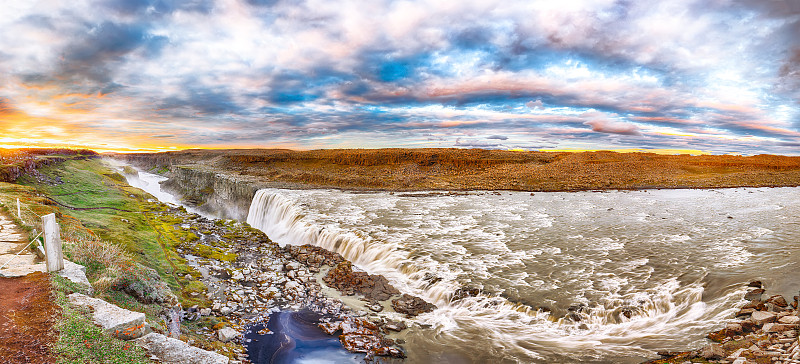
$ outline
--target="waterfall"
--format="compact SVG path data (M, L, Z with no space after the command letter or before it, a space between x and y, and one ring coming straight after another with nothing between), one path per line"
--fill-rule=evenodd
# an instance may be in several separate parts
M277 190L265 189L256 192L249 210L247 221L251 226L260 230L281 246L310 244L338 253L370 274L381 274L402 292L418 296L439 307L432 313L419 316L415 320L433 326L438 333L455 341L472 341L471 330L481 330L487 339L501 346L510 346L531 358L540 358L538 352L565 345L590 351L595 350L629 355L633 352L643 353L648 351L629 344L640 338L657 337L681 332L682 327L700 322L706 325L724 320L733 311L720 309L741 298L742 290L735 290L710 302L702 302L703 288L702 280L680 285L676 277L656 287L625 296L615 295L607 297L598 305L573 313L581 316L578 321L555 316L526 305L512 302L500 296L479 295L451 302L452 293L462 286L454 279L444 279L431 283L430 276L447 276L446 267L424 269L414 261L414 252L406 247L374 239L367 235L330 226L318 226L303 215L301 209ZM508 337L518 337L536 345L527 347L509 344Z
M251 226L262 231L272 240L282 246L311 244L338 253L357 266L371 274L379 274L388 278L394 286L403 292L421 296L439 306L448 304L450 294L460 286L450 282L439 282L432 284L425 280L425 272L417 268L406 253L389 244L372 240L368 237L358 235L352 232L335 231L331 229L314 225L305 220L296 206L282 195L267 189L256 191L249 210L247 221Z

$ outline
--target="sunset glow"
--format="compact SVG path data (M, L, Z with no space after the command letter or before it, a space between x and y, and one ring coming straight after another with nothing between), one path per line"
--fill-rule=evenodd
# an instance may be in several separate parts
M800 1L696 1L623 2L610 0L546 1L393 1L137 0L28 1L4 3L0 39L0 146L86 147L98 150L131 151L159 151L192 148L294 148L465 147L524 150L671 150L682 152L800 154L800 7Z

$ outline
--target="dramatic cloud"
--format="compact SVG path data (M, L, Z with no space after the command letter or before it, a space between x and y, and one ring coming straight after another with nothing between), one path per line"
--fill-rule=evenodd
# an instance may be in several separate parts
M619 149L638 148L706 150L714 152L800 154L800 5L795 1L732 0L728 1L678 0L647 2L608 0L403 1L155 0L76 0L68 2L47 1L5 3L0 24L0 145L85 145L100 149L161 149L191 147L471 147L513 149Z

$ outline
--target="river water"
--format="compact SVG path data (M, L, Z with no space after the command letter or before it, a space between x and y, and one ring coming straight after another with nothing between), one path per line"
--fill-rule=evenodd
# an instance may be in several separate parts
M800 284L795 275L800 269L800 188L750 188L709 190L660 190L562 193L472 192L465 195L385 193L351 193L333 190L259 190L252 203L248 222L282 245L314 244L336 251L369 273L385 275L399 290L419 296L439 306L435 311L417 317L412 327L403 334L409 363L574 363L637 363L652 357L655 350L684 350L704 345L707 332L723 327L741 304L746 282L762 279L768 291L791 296L797 294ZM482 295L451 301L452 293L459 287L481 288Z

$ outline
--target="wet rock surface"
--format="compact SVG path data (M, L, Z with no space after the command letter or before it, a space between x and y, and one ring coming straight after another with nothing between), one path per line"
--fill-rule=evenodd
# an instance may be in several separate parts
M392 306L395 311L401 313L411 316L415 316L424 313L433 311L437 307L417 297L411 296L407 294L403 294L399 299L392 300Z
M382 276L361 271L339 255L321 248L307 245L279 247L262 233L242 223L229 220L211 220L175 208L167 213L182 217L182 221L175 224L172 228L187 235L175 249L196 272L191 277L207 289L191 294L208 302L207 307L199 306L180 311L180 317L190 321L212 318L225 324L210 330L202 329L202 333L211 341L225 341L248 347L253 328L267 328L273 316L283 312L310 311L320 318L313 326L321 334L338 340L345 349L351 352L364 354L367 360L377 356L400 358L406 357L401 346L387 338L388 333L405 330L409 325L403 321L383 319L381 315L405 314L409 316L432 310L434 306L417 297L403 295ZM352 295L364 302L361 307L351 307L340 300L325 293L327 289L335 289L345 296ZM389 300L398 299L398 309L392 310ZM267 340L276 337L266 333L258 340ZM239 361L246 361L248 356L243 352L238 355Z
M800 318L798 309L798 296L794 296L791 306L783 296L775 295L764 298L765 291L758 280L748 284L750 288L743 298L750 301L742 307L735 317L739 320L727 324L725 328L709 334L707 338L713 342L695 351L679 352L658 352L664 358L645 362L649 364L672 363L688 363L699 362L747 364L760 363L788 364L800 363L800 342L797 337L800 329Z
M333 268L328 273L322 280L330 286L336 288L346 295L360 294L371 301L384 301L390 299L392 296L400 293L397 289L392 286L385 277L378 275L370 275L365 272L358 271L354 271L352 265L349 261L342 261Z

